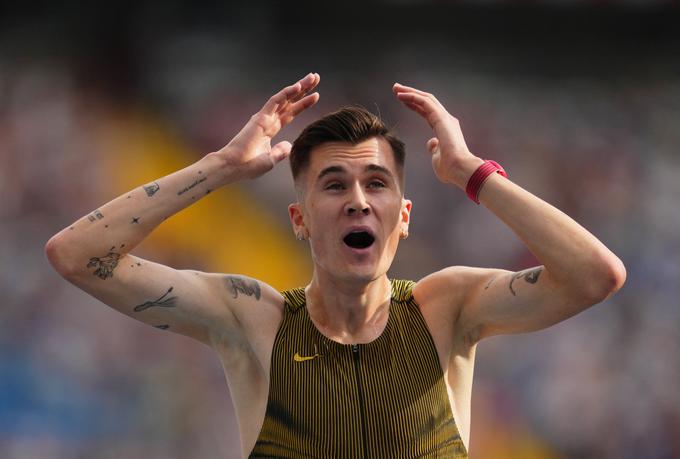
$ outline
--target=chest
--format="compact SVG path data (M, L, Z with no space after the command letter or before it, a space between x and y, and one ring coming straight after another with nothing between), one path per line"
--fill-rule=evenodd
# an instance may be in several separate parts
M318 332L304 314L284 319L274 344L271 363L269 395L265 419L253 452L264 455L274 453L267 448L291 448L302 455L325 450L332 457L362 457L376 457L391 451L411 457L419 457L428 452L464 450L452 413L448 392L435 347L422 319L412 323L406 320L397 320L403 311L393 311L397 317L391 317L379 338L368 344L343 345L330 340Z

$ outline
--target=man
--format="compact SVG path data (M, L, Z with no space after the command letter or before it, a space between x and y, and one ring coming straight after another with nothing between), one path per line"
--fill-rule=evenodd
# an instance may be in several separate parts
M49 260L63 277L117 310L150 325L193 337L219 352L238 418L243 457L468 457L471 388L476 345L481 339L498 334L527 332L553 325L608 297L625 283L625 270L620 260L597 239L563 213L511 182L498 164L475 157L466 146L459 124L432 95L397 83L392 87L397 99L428 121L436 136L426 142L437 178L467 191L471 199L484 205L516 233L543 265L520 272L454 266L426 276L417 282L388 280L387 274L400 239L407 237L411 202L403 197L403 144L371 114L357 107L341 110L309 125L291 147L289 142L269 143L281 128L318 101L319 74L311 74L271 97L227 146L176 172L116 198L54 236L45 246ZM248 277L177 270L136 257L129 252L162 221L218 187L264 174L290 154L298 201L288 207L295 236L309 241L314 265L313 277L306 287L280 293L263 282Z

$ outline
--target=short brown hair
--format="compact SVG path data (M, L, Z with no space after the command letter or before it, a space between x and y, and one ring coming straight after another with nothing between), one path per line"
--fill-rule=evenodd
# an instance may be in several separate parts
M354 145L375 136L384 138L391 145L403 192L404 173L403 169L405 154L405 145L383 122L380 118L361 106L347 106L325 116L307 126L294 141L289 158L292 173L294 180L306 169L309 163L309 156L312 149L317 146L329 142L346 142Z

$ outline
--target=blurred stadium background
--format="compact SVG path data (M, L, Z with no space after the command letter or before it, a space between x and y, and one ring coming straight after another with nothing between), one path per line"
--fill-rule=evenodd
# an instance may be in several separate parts
M116 313L59 278L46 261L42 246L52 234L119 194L189 164L226 143L274 91L313 70L322 75L320 104L279 136L291 140L307 122L342 105L356 102L380 113L407 141L407 194L414 202L411 237L402 243L390 276L415 279L448 265L463 264L520 270L536 263L514 235L485 210L471 204L461 192L436 182L423 146L430 135L423 122L395 102L389 89L395 80L431 91L459 118L472 152L502 162L513 180L568 213L606 243L627 264L628 282L614 298L546 331L526 335L494 338L479 345L473 397L472 458L617 458L656 459L680 457L680 307L680 179L680 7L673 1L493 0L459 2L394 0L378 2L296 2L193 4L178 2L34 2L0 6L0 381L0 458L232 458L240 454L236 426L221 366L212 351L191 340L148 327ZM164 223L135 253L176 267L250 274L281 289L305 284L311 271L307 247L293 240L285 206L294 199L288 167L284 164L260 179L218 191Z

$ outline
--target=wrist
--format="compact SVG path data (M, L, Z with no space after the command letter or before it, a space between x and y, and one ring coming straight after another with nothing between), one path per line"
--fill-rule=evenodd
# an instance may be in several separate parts
M470 156L460 161L458 165L455 169L456 172L453 178L453 183L458 187L464 191L470 178L479 167L484 164L484 160L471 154Z
M486 181L491 175L495 175L497 173L507 178L507 174L501 165L492 160L484 160L482 164L475 171L471 176L468 181L465 189L466 193L471 200L477 204L480 204L478 197L480 192Z
M229 148L225 147L217 151L206 154L201 160L206 163L208 168L214 170L218 178L218 186L227 185L239 181L238 170L230 159L230 153Z

